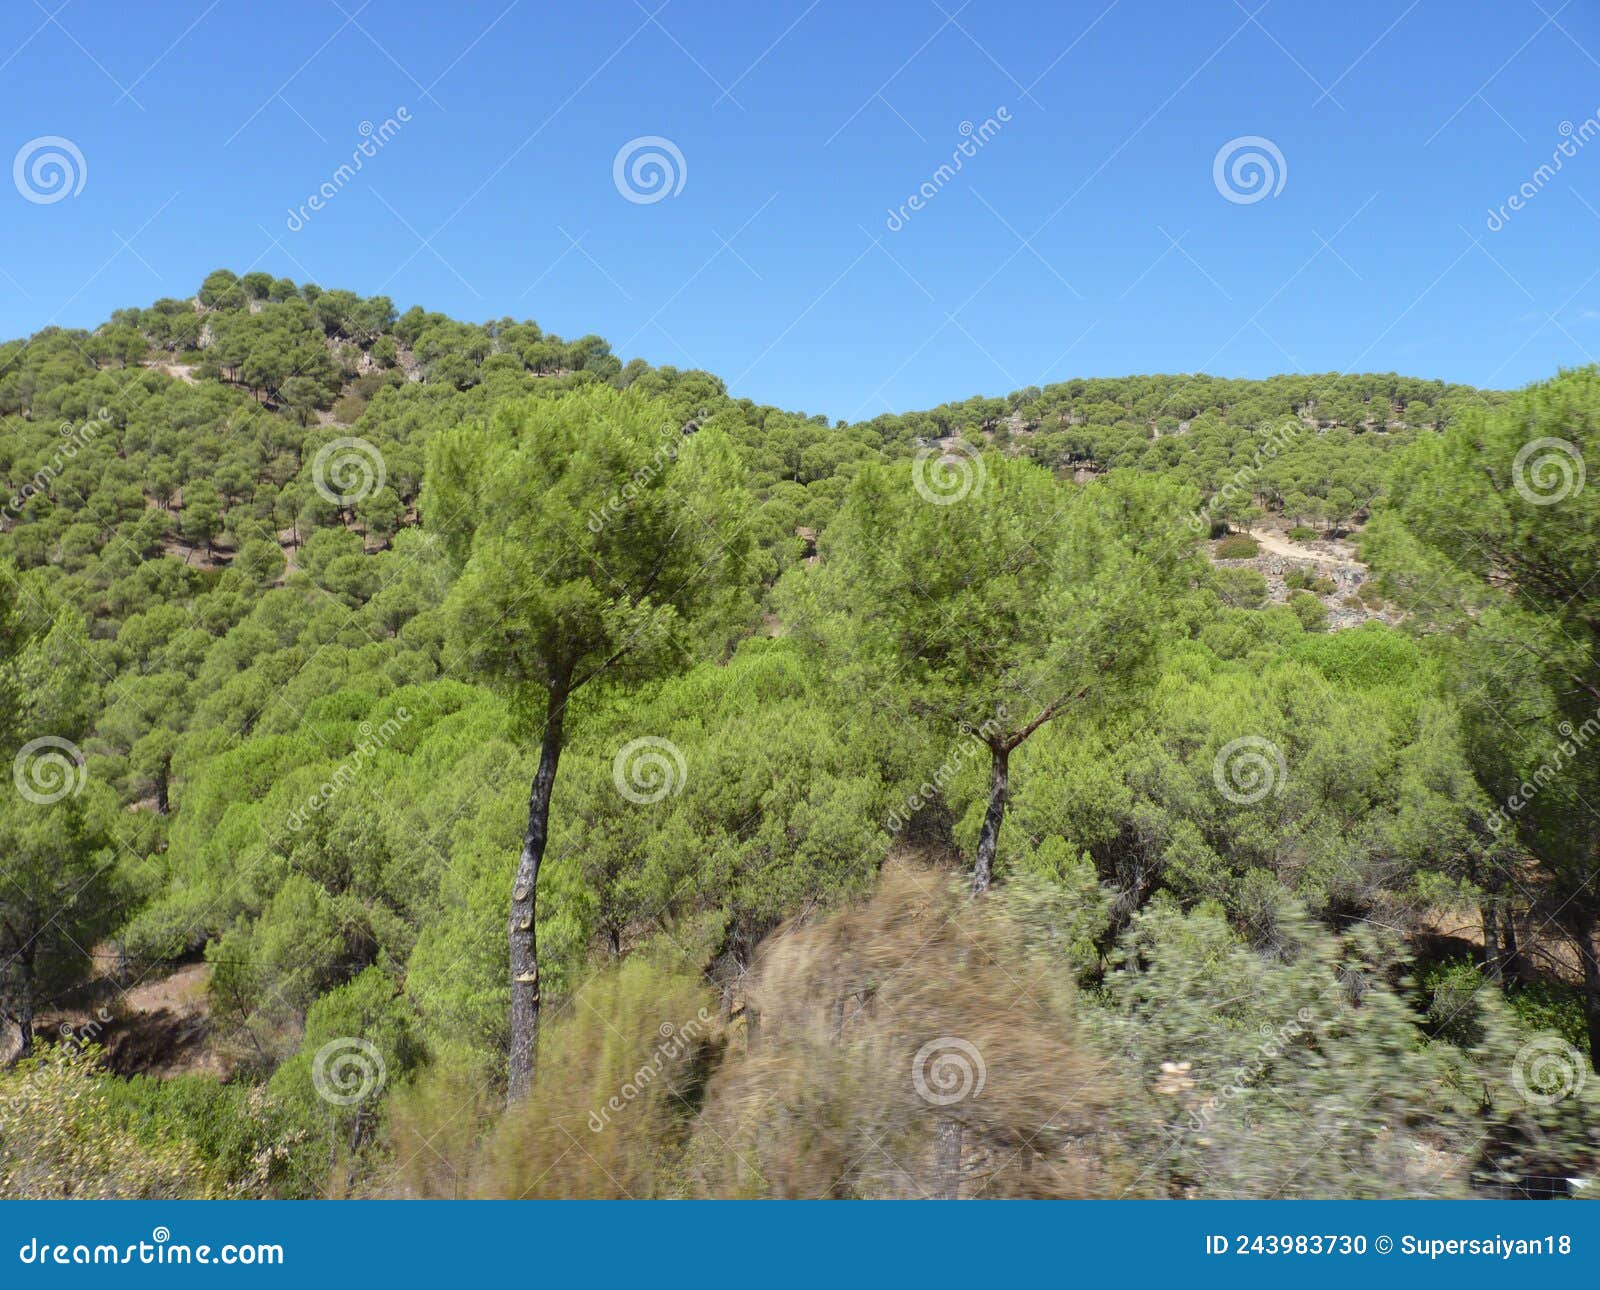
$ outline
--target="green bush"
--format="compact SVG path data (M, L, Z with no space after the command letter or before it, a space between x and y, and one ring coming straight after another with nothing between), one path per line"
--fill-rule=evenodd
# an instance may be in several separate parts
M1320 631L1326 627L1328 612L1321 600L1309 591L1298 590L1291 593L1287 602L1289 607L1295 614L1305 631Z
M1259 546L1254 538L1246 534L1229 534L1218 541L1215 548L1215 558L1220 559L1251 559L1259 554Z
M1213 570L1213 585L1221 602L1231 608L1258 609L1265 603L1269 591L1265 576L1255 569L1241 568L1218 568Z
M1287 535L1289 540L1297 542L1308 542L1318 540L1321 535L1316 529L1303 525L1297 525L1290 529Z

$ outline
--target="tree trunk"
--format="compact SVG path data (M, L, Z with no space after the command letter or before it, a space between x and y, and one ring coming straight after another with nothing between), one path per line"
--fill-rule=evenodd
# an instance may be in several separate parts
M988 807L981 827L974 870L972 888L974 894L983 894L991 885L999 832L1002 825L1009 794L1009 748L991 744L992 763Z
M1496 906L1491 902L1481 906L1484 949L1482 965L1489 979L1497 983L1502 981L1500 942Z
M1577 925L1575 939L1583 967L1586 1024L1589 1042L1591 1066L1600 1074L1600 955L1597 951L1595 940L1595 926L1593 918L1587 918Z
M1520 980L1522 976L1522 965L1515 919L1512 913L1508 909L1501 920L1502 938L1502 973L1514 980Z
M550 690L540 756L530 792L527 826L512 889L508 932L511 987L511 1040L508 1071L508 1103L515 1103L527 1094L532 1084L540 1007L536 935L537 881L547 842L549 807L563 740L563 723L567 692L565 679Z
M948 1116L941 1116L936 1123L935 1136L935 1199L959 1200L964 1127L960 1121Z

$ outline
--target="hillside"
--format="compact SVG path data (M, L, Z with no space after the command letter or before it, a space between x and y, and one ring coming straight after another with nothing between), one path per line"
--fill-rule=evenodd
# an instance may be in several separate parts
M1387 375L1081 379L851 424L734 399L714 375L619 360L598 336L567 341L528 321L461 322L381 298L219 269L189 298L122 310L93 332L52 328L0 346L0 716L17 788L0 809L7 883L0 885L0 1193L142 1195L1512 1195L1564 1190L1600 1168L1600 1113L1583 1091L1600 1028L1589 770L1569 749L1590 698L1588 513L1520 503L1528 429L1584 445L1600 432L1595 371L1512 394Z

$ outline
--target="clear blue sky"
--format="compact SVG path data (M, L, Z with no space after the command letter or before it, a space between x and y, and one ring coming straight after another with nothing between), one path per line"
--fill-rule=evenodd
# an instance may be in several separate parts
M211 267L256 268L472 318L529 317L567 337L595 331L626 356L716 371L738 396L847 419L1084 375L1187 371L1260 377L1284 371L1387 370L1493 386L1514 386L1600 355L1600 137L1580 143L1600 106L1600 15L1588 0L1269 0L967 3L954 0L536 3L532 0L163 0L11 0L0 12L0 165L40 136L68 138L83 157L82 191L46 202L0 181L0 336L24 335L49 322L92 327L117 307L191 292ZM684 160L682 189L651 203L625 200L613 179L617 151L642 135L670 139ZM1283 159L1282 187L1254 202L1227 201L1213 180L1218 149L1245 135L1269 139ZM378 125L405 107L410 119L296 232L289 218L355 151L363 121ZM987 118L998 128L943 180L934 174ZM1489 214L1527 182L1535 194L1491 232ZM888 217L926 182L935 194L900 222ZM1572 154L1539 180L1568 127ZM54 194L27 166L22 181L36 197Z

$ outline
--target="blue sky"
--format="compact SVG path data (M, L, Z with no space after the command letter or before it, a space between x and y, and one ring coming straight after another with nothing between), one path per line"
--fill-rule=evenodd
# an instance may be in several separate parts
M117 307L191 292L211 267L256 268L472 318L529 317L565 336L600 333L625 356L716 371L738 396L847 419L1087 375L1188 371L1256 377L1289 371L1379 370L1506 387L1600 356L1600 40L1600 13L1580 0L1356 0L1338 5L1224 0L958 4L960 0L779 0L765 4L381 0L169 0L157 6L82 0L15 0L0 11L0 161L13 160L12 185L0 184L0 336L25 335L48 322L93 327ZM613 164L630 140L669 140L670 192L622 191ZM355 153L364 126L399 126L318 211L290 218ZM1229 159L1254 150L1272 170L1265 194L1230 176ZM48 137L71 141L69 194L52 187ZM1492 218L1525 183L1532 195Z

